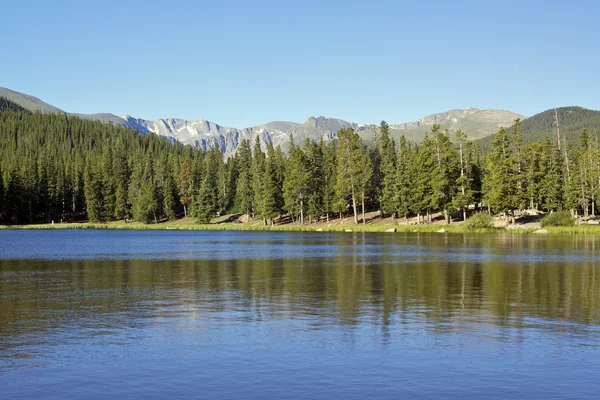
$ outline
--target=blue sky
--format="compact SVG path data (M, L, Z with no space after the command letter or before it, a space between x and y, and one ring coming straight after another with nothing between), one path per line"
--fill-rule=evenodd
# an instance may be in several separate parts
M310 115L334 117L362 123L398 123L454 108L501 108L528 115L556 106L577 105L600 110L600 1L555 2L551 1L367 1L202 1L103 1L90 5L82 1L58 1L8 2L2 6L0 34L4 39L0 72L0 86L31 94L67 111L85 113L108 112L150 119L166 117L203 118L225 125L241 128L273 120L305 121Z

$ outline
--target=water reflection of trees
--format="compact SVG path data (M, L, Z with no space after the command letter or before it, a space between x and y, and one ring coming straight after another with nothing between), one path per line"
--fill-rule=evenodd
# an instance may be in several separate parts
M383 327L405 320L422 320L445 331L461 328L463 320L478 321L497 326L524 327L539 319L597 325L600 321L600 283L596 275L598 267L592 262L554 263L505 263L399 262L389 253L367 254L358 247L345 247L336 257L257 260L226 260L102 261L28 262L0 261L0 332L1 336L56 327L80 319L104 319L107 325L144 321L176 315L192 318L208 318L215 313L224 313L245 320L305 319L314 324L351 324L368 323ZM525 241L515 252L528 250Z

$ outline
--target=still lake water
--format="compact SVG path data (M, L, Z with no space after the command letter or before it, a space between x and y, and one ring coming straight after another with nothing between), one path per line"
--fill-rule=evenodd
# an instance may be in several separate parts
M0 230L0 398L89 399L117 398L148 399L195 398L235 399L512 398L544 399L557 398L596 399L600 397L600 237L503 235L228 232L58 230L44 231Z

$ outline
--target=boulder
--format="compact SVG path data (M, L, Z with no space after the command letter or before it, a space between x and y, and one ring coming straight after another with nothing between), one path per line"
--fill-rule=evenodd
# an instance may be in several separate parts
M386 232L390 232L392 233L397 231L397 229L395 228L391 228L384 231Z
M533 232L535 234L547 234L549 233L548 230L544 229L540 229Z
M323 232L323 229L322 228L318 228L317 230L316 228L316 232Z
M346 229L345 232L352 232L352 230L350 229Z
M446 233L447 231L448 230L442 228L442 230L441 228L438 232L437 230L437 233Z

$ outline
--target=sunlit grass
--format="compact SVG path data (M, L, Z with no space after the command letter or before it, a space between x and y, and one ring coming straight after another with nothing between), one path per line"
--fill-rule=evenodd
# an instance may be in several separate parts
M394 223L378 223L358 224L333 222L329 224L309 224L305 225L289 224L264 225L262 220L252 220L248 222L221 222L217 220L210 224L196 224L193 218L187 218L171 221L164 221L157 224L145 224L137 222L114 221L103 223L65 223L0 226L0 229L94 229L121 230L175 230L222 231L226 230L247 231L272 231L295 232L384 232L394 228L396 232L409 233L434 233L443 231L449 233L494 233L531 234L539 229L482 228L472 229L462 224L440 225L436 224L406 225L402 222ZM549 234L600 234L600 226L594 225L577 225L570 227L551 227L545 228Z

